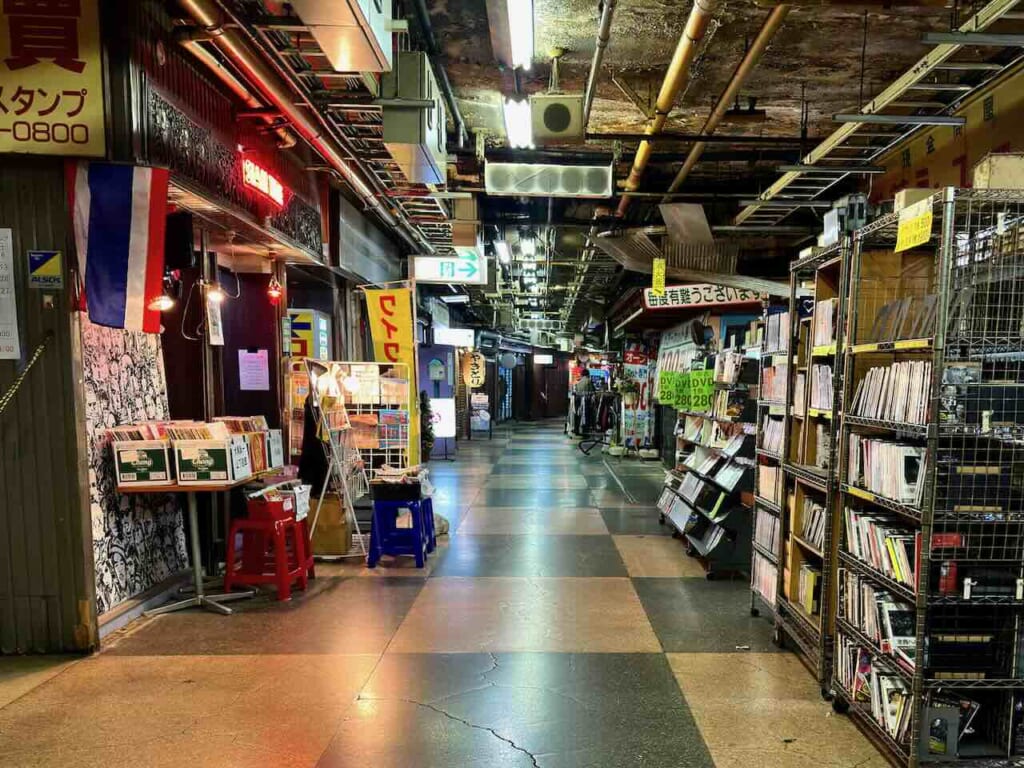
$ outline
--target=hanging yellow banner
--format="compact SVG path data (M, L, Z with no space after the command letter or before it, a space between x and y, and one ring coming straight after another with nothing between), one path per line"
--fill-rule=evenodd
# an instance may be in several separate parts
M5 0L0 5L0 153L22 153L73 156L105 156L105 141L103 76L97 0Z
M398 363L408 366L410 415L409 420L409 464L414 465L420 462L420 448L419 399L417 385L417 366L415 342L412 291L408 287L382 290L365 290L367 309L375 361L379 363Z
M931 238L933 222L933 201L929 198L908 206L900 211L899 217L895 252L900 252L926 244Z
M665 295L666 277L666 259L658 257L653 260L651 295L655 297L661 297Z

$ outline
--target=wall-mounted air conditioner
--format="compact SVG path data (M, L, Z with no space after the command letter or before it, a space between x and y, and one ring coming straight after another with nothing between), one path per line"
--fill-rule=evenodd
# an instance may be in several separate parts
M446 180L447 150L446 115L445 108L427 54L417 51L399 52L395 69L382 77L381 91L387 102L383 109L384 144L409 182L429 184L443 184ZM409 100L409 106L401 104L402 100ZM423 102L431 102L429 107L423 106Z
M611 166L578 166L543 164L509 163L487 163L485 170L485 191L491 195L602 198L611 197L613 189L613 174Z
M583 95L561 95L541 94L530 97L533 139L535 143L577 143L584 142Z
M290 4L323 50L334 70L341 72L385 72L391 70L393 57L392 22L392 0L291 0Z

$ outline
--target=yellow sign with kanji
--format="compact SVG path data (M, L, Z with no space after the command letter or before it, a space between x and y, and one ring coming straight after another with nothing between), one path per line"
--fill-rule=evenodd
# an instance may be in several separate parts
M101 157L105 155L105 136L102 62L97 0L4 0L0 5L0 153L17 153Z
M664 296L666 281L666 260L660 257L653 260L652 281L651 294L656 297Z
M907 207L900 211L895 252L899 252L914 248L925 244L930 240L933 222L933 208L931 199L925 199Z

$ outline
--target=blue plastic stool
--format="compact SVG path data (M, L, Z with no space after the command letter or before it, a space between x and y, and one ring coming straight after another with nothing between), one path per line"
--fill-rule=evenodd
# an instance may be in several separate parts
M373 512L370 543L367 565L370 569L376 567L382 555L414 555L417 568L424 568L426 557L427 530L424 520L424 504L420 501L394 501L374 500L373 505ZM413 526L408 529L399 529L396 525L399 514L402 509L409 509Z
M425 497L420 501L423 512L424 522L424 529L426 540L426 549L427 553L431 553L435 551L436 547L436 536L435 523L432 505L432 497Z

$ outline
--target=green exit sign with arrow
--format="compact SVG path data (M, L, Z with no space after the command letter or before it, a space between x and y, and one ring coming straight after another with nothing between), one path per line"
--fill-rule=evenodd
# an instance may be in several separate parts
M483 285L487 283L487 259L480 250L468 248L448 257L423 256L414 258L414 278L417 282Z

